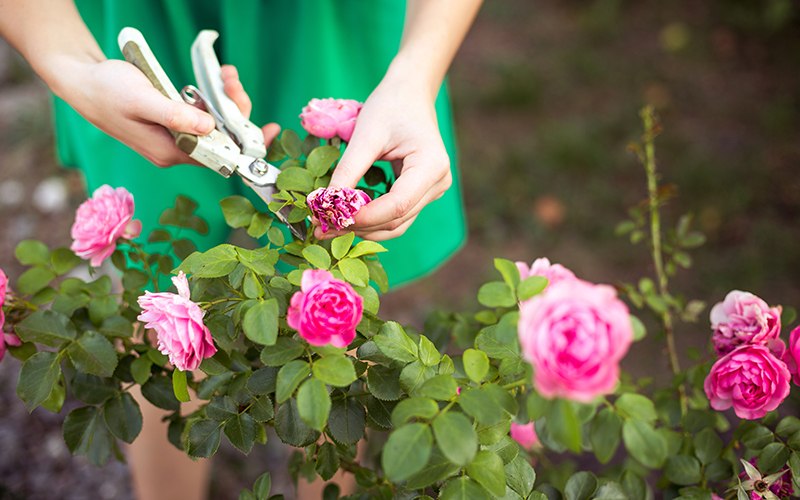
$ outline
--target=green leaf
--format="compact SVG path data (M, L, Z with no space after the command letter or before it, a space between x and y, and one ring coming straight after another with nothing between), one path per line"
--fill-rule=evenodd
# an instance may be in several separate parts
M415 361L405 366L400 374L399 382L402 389L407 393L415 397L419 388L423 383L433 377L436 373L432 367L427 367L419 361Z
M101 296L93 299L89 304L89 315L92 322L96 325L101 325L105 319L116 314L119 306L115 297L109 296Z
M396 428L401 426L406 423L409 419L414 417L428 419L432 418L438 413L439 408L435 401L431 399L422 397L413 397L400 401L394 409L391 416L392 425Z
M321 445L318 451L315 469L320 476L325 481L329 481L339 469L340 465L340 459L335 447L332 443L326 442Z
M345 387L351 384L357 377L352 363L349 358L342 356L328 356L314 361L312 368L315 377L328 384L337 387Z
M220 349L211 357L203 359L199 366L200 370L201 370L208 375L212 376L217 375L221 375L227 372L231 366L231 359L227 352L221 349Z
M456 396L457 390L457 384L451 375L439 375L427 380L421 385L418 391L420 395L432 398L438 400L448 400Z
M265 422L274 418L274 410L272 402L269 396L263 395L254 401L248 412L256 422Z
M667 457L664 467L664 475L672 482L679 485L689 485L699 483L701 479L701 467L700 463L696 458L681 454Z
M222 244L194 257L190 271L194 278L213 278L225 276L231 273L239 263L236 250L233 246L226 244Z
M439 500L488 500L491 498L483 487L473 480L464 476L460 476L447 482L439 496Z
M613 481L608 481L599 487L594 497L595 500L630 500L628 494L622 485Z
M593 419L590 428L590 440L595 454L599 462L603 463L607 463L614 455L620 442L623 419L612 409L607 407L600 410Z
M477 451L478 443L476 434L468 418L458 413L449 412L438 416L433 420L432 425L437 444L448 459L455 464L464 466L473 460Z
M418 348L419 358L422 363L426 366L435 366L441 361L441 355L432 342L424 335L420 335L420 340Z
M304 423L298 412L296 399L292 398L279 406L275 415L275 429L278 436L283 442L296 447L301 447L315 441L318 434Z
M519 446L517 442L510 438L510 436L506 436L498 442L492 445L482 445L482 449L487 449L497 454L502 460L503 464L508 464L518 456L519 452Z
M298 391L297 396L297 404L299 415L308 426L315 430L322 431L327 422L331 407L331 399L324 382L316 378L312 378L305 381Z
M266 472L259 477L254 483L253 492L257 500L266 500L269 496L270 491L271 487L271 480L270 473Z
M512 339L512 341L506 343L501 341L498 337L498 330L496 326L491 326L482 330L480 334L476 337L475 344L476 348L484 352L491 358L499 359L512 358L520 358L520 347L517 339Z
M666 444L662 436L647 422L635 420L626 420L623 425L623 439L628 450L633 457L649 468L660 468L664 462L667 453Z
M363 438L366 424L366 413L363 405L357 399L350 397L342 399L337 399L333 401L330 414L328 421L328 428L332 437L338 442L346 446L353 445Z
M526 404L526 409L529 417L532 421L535 420L549 412L552 401L544 398L534 391L529 394Z
M499 307L512 307L517 304L514 295L505 282L490 282L482 285L478 292L478 301L483 305L490 308Z
M741 438L741 442L747 447L755 451L758 451L774 441L774 434L766 427L760 425L745 433Z
M553 437L557 442L578 454L581 449L581 424L572 406L569 401L559 399L554 401L547 418L548 426Z
M256 211L251 202L246 198L242 196L231 196L220 200L220 203L226 223L233 228L243 227L249 225Z
M511 489L517 493L523 498L528 498L533 490L534 485L536 478L536 473L527 460L521 456L518 456L509 463L505 465L506 478L507 484Z
M82 373L77 373L73 379L71 385L71 389L75 396L81 401L88 404L95 405L104 403L107 399L118 393L120 388L120 382L115 378L103 378L93 375Z
M118 438L127 443L132 443L134 439L138 436L142 428L143 419L139 405L129 393L125 392L110 399L103 405L103 413L104 421L109 431Z
M213 420L223 422L232 418L238 414L238 406L232 397L228 396L214 396L206 407L206 415Z
M77 334L75 326L67 316L50 310L44 310L35 312L16 325L15 330L20 339L26 342L34 342L52 347L57 347L67 340L74 340Z
M390 401L398 400L402 394L399 382L400 371L399 370L378 365L372 365L368 367L367 376L367 389L378 399Z
M338 260L343 258L347 253L350 249L355 237L355 232L350 232L346 234L335 238L331 242L331 252L334 258Z
M382 466L388 480L396 483L408 478L424 468L431 453L433 438L429 425L420 423L412 423L402 427L391 433L384 447L382 455Z
M712 428L706 428L695 435L694 442L695 454L702 464L708 464L718 458L723 448L723 443L716 431Z
M150 279L145 273L137 269L128 269L123 274L122 280L123 286L126 290L140 289L148 283Z
M354 247L350 250L347 256L350 258L356 258L365 255L384 252L388 250L380 244L376 242L372 241L365 240L360 242Z
M308 156L307 159L306 167L313 177L321 177L326 174L335 161L339 158L341 154L338 148L328 145L314 148Z
M52 352L44 351L35 354L23 363L19 375L17 387L17 395L24 403L30 413L41 404L46 401L61 374L58 355Z
M392 359L406 363L409 363L417 359L418 351L417 346L411 338L405 333L403 329L397 322L385 322L378 333L372 339L382 353Z
M52 269L59 275L65 274L71 270L79 264L80 264L81 260L73 251L68 248L61 247L54 250L50 258Z
M298 159L302 154L302 142L296 132L290 129L285 129L282 133L280 139L280 145L285 153L294 159Z
M310 192L314 188L314 180L311 174L306 170L300 167L287 167L289 168L282 169L277 178L277 186L280 190Z
M169 411L176 411L180 409L180 402L176 399L170 378L164 375L154 375L143 385L141 391L143 396L151 403L159 408Z
M256 432L255 423L252 417L246 413L236 415L227 421L224 427L224 432L231 443L240 451L246 455L250 452L255 441Z
M302 249L303 256L310 264L317 268L326 270L330 268L331 262L331 257L327 250L318 245L311 245Z
M597 478L591 472L585 471L581 471L571 476L567 481L564 490L564 494L565 500L588 500L596 491L598 484Z
M210 458L215 454L219 446L221 438L222 423L208 419L204 419L194 423L189 430L187 442L187 453L190 457L201 458Z
M616 408L632 419L645 421L651 423L657 419L655 407L652 401L645 396L632 393L624 393L618 398L614 404Z
M270 346L276 343L278 332L278 323L279 309L276 299L268 299L260 302L247 310L242 325L246 336L251 340L259 344Z
M79 338L68 347L67 352L78 371L92 374L104 377L110 377L114 372L118 360L116 352L112 344L102 335L93 331L87 331Z
M171 241L173 238L171 234L167 231L163 229L154 229L148 237L148 243L161 242Z
M638 317L630 315L630 320L632 325L633 331L633 340L636 341L642 340L646 335L646 329L644 325Z
M299 384L308 376L311 371L309 365L304 361L300 360L296 360L288 363L281 368L277 375L276 396L276 402L280 404L289 399Z
M715 412L707 410L688 410L683 418L683 428L688 432L694 434L708 427L714 427L717 421Z
M274 345L262 350L261 355L261 361L266 366L281 366L295 359L305 351L302 343L290 337L278 337Z
M520 301L524 301L540 293L545 290L549 283L548 279L542 276L534 275L536 276L531 276L521 281L517 286L517 295Z
M47 246L40 241L32 240L23 240L15 247L15 256L21 265L47 265L50 261L50 252Z
M176 368L173 372L172 380L173 384L173 391L177 399L181 402L189 402L191 398L190 397L188 392L187 383L187 379L185 371L182 371Z
M410 476L406 483L406 487L410 489L421 489L431 485L436 482L444 480L456 473L461 468L453 464L442 454L440 449L434 445L431 449L430 456L427 463L422 470Z
M506 483L504 466L502 459L496 454L487 450L483 450L478 452L474 459L466 468L468 475L477 481L492 494L499 497L505 495Z
M109 316L103 320L99 332L104 335L110 337L117 337L128 338L132 336L133 332L133 327L130 320L122 316Z
M387 293L389 285L387 274L379 260L375 259L366 259L365 263L368 267L370 279L376 283L382 293Z
M480 383L488 371L489 367L489 360L485 353L481 351L473 349L467 349L463 354L463 363L464 369L468 377L476 383Z
M775 433L780 436L784 437L788 437L800 430L800 419L794 416L790 415L785 417L780 421L776 427Z
M339 261L338 266L344 277L347 281L357 286L367 286L369 281L369 270L364 262L356 258L352 258L348 257Z
M505 419L501 407L489 393L480 388L469 388L462 391L458 398L459 404L464 411L482 424L487 425L494 425Z
M90 449L92 440L92 436L100 420L99 408L92 406L87 406L73 409L67 416L63 424L63 434L64 440L72 455L84 455L88 453Z
M767 475L775 473L786 464L790 456L791 450L782 444L783 443L771 443L762 449L758 456L758 467L762 474Z

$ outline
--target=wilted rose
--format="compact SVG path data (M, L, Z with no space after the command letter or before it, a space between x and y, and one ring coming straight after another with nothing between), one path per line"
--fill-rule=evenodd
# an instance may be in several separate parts
M704 383L704 388L713 408L722 411L733 406L737 416L746 419L757 419L776 409L789 393L791 376L785 363L776 357L767 346L744 344L721 358L714 364Z
M516 266L519 271L521 281L532 276L541 276L548 279L548 288L555 283L566 280L576 280L574 273L560 264L551 264L548 258L539 258L534 261L530 268L523 262L516 262Z
M134 209L134 202L133 197L126 189L121 187L116 190L107 185L103 185L96 190L90 198L80 205L76 213L76 218L71 230L71 235L74 241L70 248L81 258L90 259L91 265L97 267L114 252L118 238L125 238L130 239L138 237L142 228L141 222L137 220L132 220Z
M782 499L791 497L794 491L792 484L792 476L791 472L788 468L785 473L777 478L770 484L768 489L778 498ZM749 477L746 471L742 471L738 477L745 485ZM758 457L756 456L749 460L749 463L756 467L757 467ZM762 497L752 490L751 495L756 494L756 498L761 499Z
M169 358L170 362L177 368L183 371L196 369L204 359L212 356L217 352L211 334L203 322L204 313L200 307L189 299L190 294L185 274L181 271L178 276L171 278L180 293L152 293L146 290L145 295L139 297L138 302L144 311L136 319L146 323L144 327L155 329L158 341L158 349Z
M616 387L619 374L619 362L627 352L633 338L633 331L627 306L618 298L614 288L607 285L597 285L576 279L561 281L550 286L547 292L536 296L522 303L518 325L518 332L524 358L531 363L534 369L534 384L538 393L547 398L560 397L586 403L591 402L596 396L609 393Z
M534 428L534 421L524 425L517 424L516 422L512 422L510 432L510 437L519 443L525 449L530 450L541 445Z
M349 99L338 99L328 98L326 99L312 99L303 109L300 115L302 127L310 134L320 138L330 139L338 135L344 142L349 142L354 129L357 117L364 103Z
M350 284L334 278L332 274L325 270L313 270L309 269L304 271L301 282L301 290L292 296L287 318L287 323L312 345L324 345L331 344L335 347L346 347L355 338L356 332L355 327L361 322L363 310L363 298L355 292Z
M728 293L723 302L716 303L711 310L710 315L711 323L714 330L712 340L716 353L720 356L724 356L742 344L753 344L766 345L770 340L779 338L781 326L780 316L782 308L780 306L771 308L762 299L748 292L735 290Z
M323 232L327 232L330 224L337 230L341 230L353 224L355 216L361 208L372 200L366 193L358 189L344 188L318 188L310 193L307 197L308 206L313 215L319 220Z

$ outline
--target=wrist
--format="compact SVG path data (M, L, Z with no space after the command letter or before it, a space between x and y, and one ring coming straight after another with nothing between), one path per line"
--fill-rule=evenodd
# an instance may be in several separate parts
M34 70L47 85L54 94L70 103L72 94L83 94L86 78L92 71L96 65L106 60L102 53L96 54L84 52L77 53L51 53L46 57L38 59L32 66Z
M416 55L410 51L401 51L393 60L388 69L383 81L397 82L402 88L414 93L423 97L432 104L435 100L437 96L443 80L444 75L439 75L430 64L426 64L425 58Z

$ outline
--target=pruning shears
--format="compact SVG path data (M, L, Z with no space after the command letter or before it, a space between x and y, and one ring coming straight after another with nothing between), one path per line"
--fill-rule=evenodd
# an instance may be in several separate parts
M139 30L126 26L119 34L118 43L126 60L140 69L157 89L168 98L203 108L214 117L217 128L207 135L199 136L170 130L178 148L200 163L227 178L235 173L266 203L277 201L274 197L279 191L275 183L280 170L264 160L267 152L261 129L244 117L236 104L225 94L220 65L212 46L219 35L215 30L202 30L191 47L191 57L198 88L187 84L179 93L166 74ZM288 206L274 213L298 239L305 240L307 229L305 221L290 223L287 217L292 207Z

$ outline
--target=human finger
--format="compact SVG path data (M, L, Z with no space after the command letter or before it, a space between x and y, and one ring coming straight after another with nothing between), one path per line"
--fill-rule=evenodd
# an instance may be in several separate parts
M245 118L249 118L252 110L252 103L239 78L238 71L234 65L223 65L221 68L221 76L223 81L225 93L233 100Z
M270 123L262 126L262 132L264 136L265 145L266 145L267 150L270 146L272 141L279 135L281 131L281 127L276 123Z
M199 135L208 135L215 127L215 122L211 115L195 107L185 103L172 100L166 97L153 87L141 92L134 104L129 107L130 118L155 123L177 132Z
M363 127L359 130L358 123L351 139L332 175L329 187L348 188L354 188L359 181L376 160L382 155L382 145L381 141L367 133Z
M366 240L377 241L382 241L395 238L401 236L414 222L417 216L415 215L397 227L391 230L369 231L354 231L356 236Z

